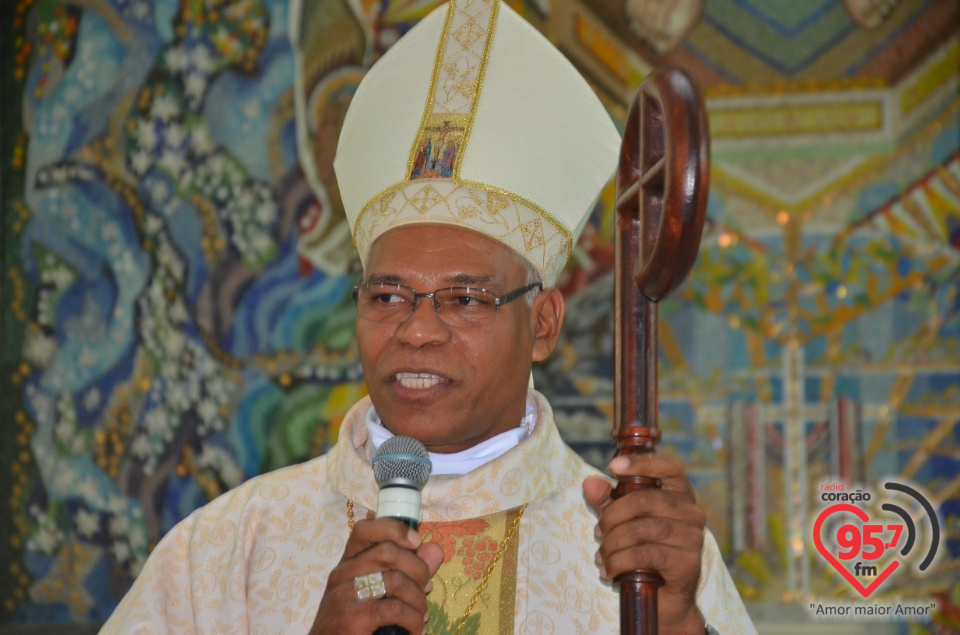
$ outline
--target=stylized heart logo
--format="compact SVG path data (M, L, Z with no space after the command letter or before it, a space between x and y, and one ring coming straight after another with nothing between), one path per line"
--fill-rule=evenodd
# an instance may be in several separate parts
M866 524L870 519L866 512L850 504L835 504L823 510L816 520L813 530L814 541L820 554L864 597L868 597L891 573L897 569L900 563L894 560L877 576L869 586L865 587L824 547L821 537L821 528L826 519L834 513L843 512L853 513Z

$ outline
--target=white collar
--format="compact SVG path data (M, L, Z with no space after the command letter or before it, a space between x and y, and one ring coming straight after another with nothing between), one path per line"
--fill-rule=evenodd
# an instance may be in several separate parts
M431 475L464 475L485 464L500 457L529 436L533 432L537 419L537 409L532 400L527 400L525 413L518 427L499 434L476 445L460 452L448 454L429 453L429 457L433 465ZM365 424L375 453L382 443L395 435L383 426L372 404L365 417Z

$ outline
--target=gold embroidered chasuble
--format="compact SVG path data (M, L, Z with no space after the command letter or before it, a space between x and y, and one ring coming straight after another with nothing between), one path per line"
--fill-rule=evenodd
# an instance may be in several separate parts
M376 506L377 490L369 462L371 455L364 419L371 403L365 398L347 413L338 444L325 456L254 478L193 513L166 535L101 633L286 634L307 634L314 620L329 572L339 562L348 536L347 501L353 501L356 518L366 517ZM581 496L583 478L596 473L560 440L548 402L535 391L529 392L539 414L532 436L504 455L464 476L432 476L423 490L422 535L444 547L445 558L428 599L432 607L428 633L484 633L616 633L619 629L619 597L616 589L600 579L593 557L598 545L593 533L596 520ZM722 634L755 633L711 534L707 531L697 603L708 622Z

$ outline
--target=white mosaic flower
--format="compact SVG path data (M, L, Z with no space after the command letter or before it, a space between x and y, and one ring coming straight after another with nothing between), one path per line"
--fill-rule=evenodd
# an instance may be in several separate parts
M151 215L147 217L145 224L145 229L151 234L155 234L161 230L164 226L162 221L158 217Z
M129 546L123 542L115 542L112 547L112 550L117 561L122 563L128 559L131 555Z
M107 510L114 514L119 514L124 513L130 504L124 497L116 494L112 494L108 497Z
M232 386L232 382L228 381L223 375L215 375L207 385L208 393L220 403L225 403L228 401Z
M167 65L175 74L186 69L188 62L188 57L182 45L178 45L170 48L166 53L164 58Z
M206 91L208 85L207 76L198 72L191 72L186 75L184 82L184 91L187 98L194 102L199 102L203 97Z
M89 538L95 534L99 528L99 515L89 512L81 507L74 518L77 531L84 537Z
M205 377L209 377L215 374L219 370L219 366L210 355L201 349L197 351L197 358L196 367L200 374Z
M150 152L156 147L158 141L158 137L153 120L139 119L135 123L136 129L135 138L140 149Z
M150 312L151 315L155 315L155 307L162 305L164 295L162 285L157 279L157 275L153 277L142 300L144 303L144 309Z
M195 171L191 168L192 164L188 164L187 169L183 171L180 177L180 186L185 190L192 189L195 176ZM168 215L172 215L177 209L171 209L168 213Z
M267 225L273 222L277 216L276 207L272 201L265 201L257 206L255 214L258 221L263 225Z
M256 201L253 189L250 187L242 187L235 198L235 205L242 208L252 207Z
M39 423L48 423L52 421L56 413L56 405L54 399L47 394L38 390L32 385L27 388L26 394L33 407L33 410Z
M187 322L189 315L185 305L179 298L171 304L169 308L168 315L171 321L176 325L181 325Z
M177 360L166 358L161 365L161 374L163 378L168 384L173 383L178 379L180 372L180 368L176 361ZM162 351L158 351L158 353L162 353Z
M144 340L149 341L156 329L156 319L151 315L145 314L140 319L139 329L141 335ZM149 310L149 306L141 303L141 310Z
M129 520L127 519L125 515L117 515L110 520L109 525L109 529L110 533L116 536L124 536L129 532L130 526Z
M73 427L68 421L60 420L55 427L55 437L64 444L69 443L73 436Z
M168 127L165 133L165 144L170 148L178 149L183 145L187 138L187 131L180 123L174 123Z
M103 496L94 479L88 477L81 480L79 484L76 488L76 492L82 496L89 504L98 507L102 505L103 501Z
M211 178L223 176L227 163L223 155L218 153L213 155L207 163L210 173Z
M137 266L132 253L126 250L116 261L114 267L115 271L122 276L131 276L137 273Z
M185 157L182 152L177 151L165 150L162 154L158 163L159 167L167 171L172 175L176 177L186 168L187 162Z
M197 403L201 398L201 383L199 378L195 373L191 373L186 384L190 403Z
M180 108L175 97L169 94L164 94L156 97L152 103L150 112L151 116L166 122L180 115Z
M170 427L170 423L166 413L162 408L156 408L147 413L144 419L145 428L150 433L158 436L162 436L166 434Z
M73 469L72 469L67 465L61 465L54 475L52 480L55 489L59 491L64 492L71 490L77 479Z
M206 423L210 423L218 416L218 407L211 399L203 399L198 406L197 411L202 420Z
M190 135L191 146L194 152L200 155L206 155L214 150L214 146L210 137L209 132L206 126L197 126L191 130Z
M271 250L273 246L273 239L265 232L256 232L253 236L252 241L252 245L256 252L260 254L264 254Z
M151 198L153 203L158 205L163 203L169 199L173 193L171 184L164 178L151 178L147 184L147 189Z
M236 162L230 161L225 167L224 172L224 176L233 188L238 188L243 186L247 180L247 175Z
M211 55L209 51L205 45L199 44L191 50L191 60L194 67L201 72L209 75L215 68L215 60Z
M153 160L150 154L141 149L142 150L137 150L131 158L131 166L136 174L142 176L153 166Z
M50 555L54 553L62 540L62 533L56 530L47 528L41 528L38 532L34 534L28 544L28 549L41 552Z
M134 456L142 459L150 455L152 448L149 439L144 435L138 435L134 440L131 446L131 451Z
M164 346L166 351L170 356L175 358L180 356L185 349L187 340L181 331L177 330L172 330L164 341Z
M169 386L165 394L167 403L174 409L178 411L183 411L188 407L189 403L186 392L181 384L176 383Z
M27 335L25 341L23 355L26 360L42 368L46 368L52 363L56 356L59 349L55 338L49 337L40 332L32 332Z

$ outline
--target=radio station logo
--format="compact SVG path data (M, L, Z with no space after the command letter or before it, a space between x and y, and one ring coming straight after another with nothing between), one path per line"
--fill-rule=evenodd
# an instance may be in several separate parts
M813 525L813 539L819 553L865 599L876 591L894 572L912 562L919 561L918 571L926 571L935 558L940 540L940 526L934 508L924 496L911 486L895 482L885 482L884 489L888 491L885 500L905 497L907 509L893 502L884 502L878 510L872 494L863 490L846 491L841 483L828 483L821 485L821 500L830 504L820 512ZM924 553L922 543L929 543Z

